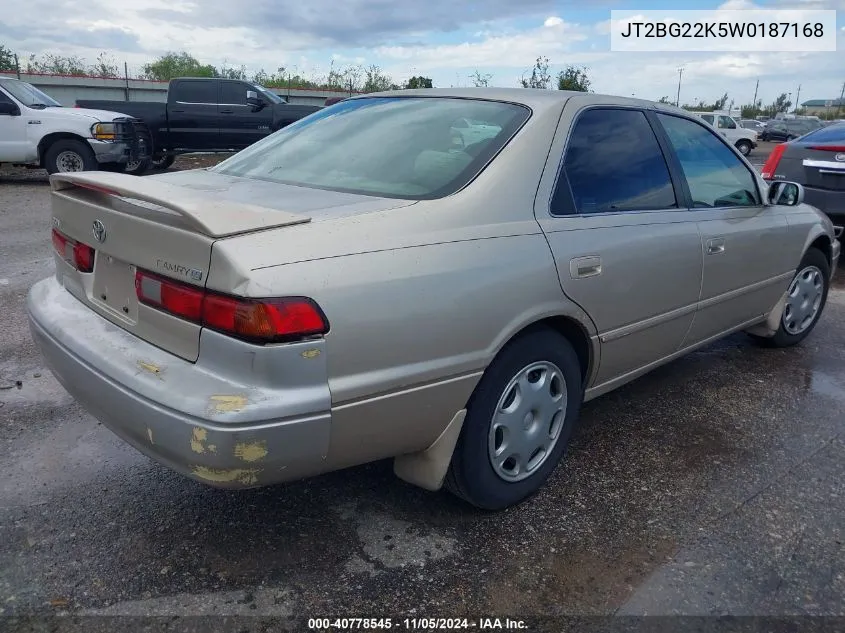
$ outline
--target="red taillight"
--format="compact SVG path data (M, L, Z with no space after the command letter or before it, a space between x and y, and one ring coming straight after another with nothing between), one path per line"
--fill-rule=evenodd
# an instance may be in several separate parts
M820 145L818 146L809 146L809 149L826 151L839 152L845 152L845 145Z
M783 154L786 148L786 143L781 143L775 147L764 165L762 169L761 174L764 179L772 179Z
M328 325L319 307L310 299L303 297L264 299L247 299L227 296L209 292L142 271L137 271L135 283L137 296L140 302L237 338L262 343L282 341L327 333Z
M76 241L64 235L56 229L52 229L52 239L53 245L58 254L66 261L74 266L79 272L89 273L93 271L95 254L94 249L87 245Z
M135 281L136 295L140 302L165 311L191 321L199 321L202 315L203 291L188 285L175 282L159 276L140 271L136 271Z

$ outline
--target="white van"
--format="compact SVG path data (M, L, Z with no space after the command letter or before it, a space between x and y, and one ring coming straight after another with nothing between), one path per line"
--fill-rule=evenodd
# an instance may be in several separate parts
M753 148L757 147L758 134L755 131L741 127L737 121L730 115L716 112L692 112L714 127L734 145L744 156L748 156Z

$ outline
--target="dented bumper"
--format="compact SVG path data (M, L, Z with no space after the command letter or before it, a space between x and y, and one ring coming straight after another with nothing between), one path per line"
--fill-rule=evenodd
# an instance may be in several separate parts
M328 450L331 415L326 363L322 340L274 346L253 346L205 329L201 335L199 359L194 364L157 348L97 315L66 291L56 278L37 282L28 294L27 307L32 335L57 379L80 404L112 431L146 455L191 478L222 488L247 488L292 480L322 472Z

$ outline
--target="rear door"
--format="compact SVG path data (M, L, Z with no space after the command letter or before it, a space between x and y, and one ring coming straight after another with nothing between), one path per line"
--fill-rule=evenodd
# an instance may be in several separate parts
M764 206L755 176L748 165L710 128L693 120L661 112L656 117L664 129L682 171L692 204L690 213L697 222L701 236L700 248L703 259L703 275L699 308L690 332L688 343L693 344L712 338L769 312L786 289L800 255L796 250L795 240L789 240L789 227L783 207Z
M256 109L246 103L247 91L252 90L258 93L259 98L263 98L261 93L245 82L230 80L220 80L219 116L221 148L230 149L242 149L259 140L270 133L273 120L273 110L272 105L267 101L262 109Z
M174 149L197 150L211 150L220 148L219 114L218 116L219 80L181 79L172 83L168 97L168 118L170 146Z
M671 171L648 117L641 109L605 106L590 99L578 98L567 101L535 206L535 214L548 239L564 292L590 315L598 331L601 347L601 361L593 386L610 388L614 379L623 379L633 372L678 351L691 325L699 294L702 261L698 229L675 187L680 175Z

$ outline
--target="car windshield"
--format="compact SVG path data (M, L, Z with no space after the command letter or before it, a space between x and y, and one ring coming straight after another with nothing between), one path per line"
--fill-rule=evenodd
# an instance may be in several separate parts
M28 107L34 108L57 107L62 107L60 103L50 97L30 84L14 79L0 79L0 86L14 97L19 102Z
M253 88L258 92L265 97L272 103L277 104L282 103L285 101L277 95L266 88L256 84L252 84Z
M510 103L441 97L372 97L348 100L322 110L282 129L218 165L211 170L223 174L328 190L407 199L433 199L453 193L467 184L502 148L531 114L528 108ZM470 134L458 124L466 119L488 127L484 134Z
M804 136L802 140L816 143L837 142L845 142L845 123L839 123L817 129Z

